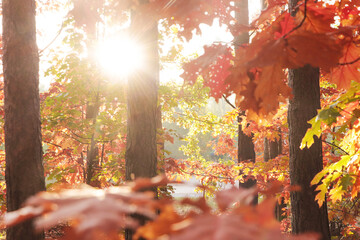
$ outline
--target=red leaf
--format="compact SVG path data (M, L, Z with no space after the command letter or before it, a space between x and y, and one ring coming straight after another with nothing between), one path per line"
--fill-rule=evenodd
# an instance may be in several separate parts
M210 89L210 96L214 98L217 101L221 98L223 94L227 94L228 93L229 85L225 83L226 78L230 75L230 71L229 70L232 66L231 62L232 56L231 54L227 54L219 57L218 58L215 64L212 64L208 72L209 73L204 76L204 85L209 87Z
M219 208L223 211L227 209L228 208L232 207L233 204L236 203L243 205L248 205L252 202L254 197L256 193L257 192L255 188L249 189L242 189L232 188L230 189L221 191L216 193L216 204L217 202Z
M227 46L223 45L213 45L209 46L205 46L204 49L205 51L203 55L188 63L184 64L183 68L185 72L180 76L185 80L183 81L190 84L194 84L198 76L202 74L204 71L206 74L206 70L210 67L209 66L216 62L216 61L220 55L221 56L225 54L228 50Z
M160 186L164 186L171 182L164 176L160 175L153 178L138 178L132 183L131 183L133 192L134 191L139 191L148 190L154 187Z
M72 227L76 228L77 240L86 235L89 240L96 239L100 232L109 236L114 235L120 229L127 227L133 228L138 225L136 221L128 217L129 214L137 213L152 218L156 215L151 208L152 196L145 193L141 193L131 192L129 187L111 188L104 190L89 188L83 189L74 189L68 190L58 193L50 193L44 192L40 193L26 201L26 210L20 209L14 212L8 213L5 216L6 224L13 224L40 215L44 215L35 221L36 229L47 229L58 224L59 222L72 220L73 226Z
M275 39L282 37L291 31L295 26L294 19L290 14L291 13L286 13L286 14L282 16L282 21L280 23L281 28L280 31L276 32L275 35Z
M359 70L360 66L360 47L352 41L349 41L344 47L343 55L339 61L340 65L332 69L330 73L327 76L330 81L337 84L338 88L346 88L350 86L351 81L360 81L360 74Z

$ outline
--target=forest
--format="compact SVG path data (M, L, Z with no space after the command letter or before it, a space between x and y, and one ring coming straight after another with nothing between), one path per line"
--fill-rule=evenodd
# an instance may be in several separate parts
M2 0L1 48L2 70L0 85L0 202L1 218L0 239L15 240L73 239L86 240L305 240L360 239L360 62L360 0ZM197 182L195 188L185 192L179 190L193 182Z

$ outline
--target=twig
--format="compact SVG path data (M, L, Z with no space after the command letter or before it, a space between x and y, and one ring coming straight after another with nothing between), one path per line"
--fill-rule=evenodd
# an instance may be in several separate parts
M322 139L321 141L338 149L347 155L351 155L349 153L340 147L332 143Z
M299 25L298 25L291 30L283 36L284 39L293 32L300 28L302 26L306 19L307 15L307 4L308 0L305 0L304 5L305 3L304 8L304 16L302 20Z
M350 65L355 63L359 61L360 59L360 57L359 57L354 60L350 62L340 63L337 64L341 66L347 65Z
M51 42L50 40L50 43L44 47L44 48L39 51L39 55L41 55L47 48L51 46L60 35L62 31L64 28L64 23L63 21L59 31L58 32L55 36Z
M194 176L207 177L216 178L229 180L236 181L236 178L229 177L225 177L219 176L210 175L195 173L188 172L184 170L179 167L177 168L183 173Z
M183 113L175 112L173 113L181 116L184 116L190 118L192 120L202 122L213 125L217 125L217 124L225 126L229 126L231 124L227 124L222 122L212 122L208 120L204 120L193 117L190 116Z
M59 145L46 141L43 140L44 143L52 145L59 148L63 149L63 147Z
M236 108L226 97L224 93L222 96L223 98L226 102L227 103L234 109L236 109Z

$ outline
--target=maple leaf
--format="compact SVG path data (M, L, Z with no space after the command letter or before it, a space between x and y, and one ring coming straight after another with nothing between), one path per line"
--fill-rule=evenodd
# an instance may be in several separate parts
M358 10L359 3L355 1L341 1L341 3L339 3L338 7L340 10L340 25L343 26L354 26L359 25L360 22L359 9Z
M148 190L154 187L167 185L168 183L172 183L165 177L167 176L160 175L152 178L136 178L134 182L130 183L130 185L133 191L139 191Z
M275 239L281 239L281 234L280 230L272 232L271 231L267 231L263 228L247 222L240 215L234 214L225 214L217 215L205 214L194 218L192 222L188 220L181 225L186 226L183 231L179 233L171 235L170 239L175 240L186 240L190 239L207 240L209 239L220 240L220 239L257 240L260 238L264 239L268 238Z
M287 34L295 27L295 23L294 18L289 14L291 13L287 13L283 15L282 16L279 20L282 19L280 22L280 26L281 26L280 30L277 32L275 32L275 39L277 39L281 37L283 37Z
M138 14L141 15L152 16L153 19L159 19L166 18L170 24L180 24L183 28L182 34L188 41L192 36L192 31L195 29L200 31L199 24L203 23L211 25L213 18L211 14L212 10L212 1L204 0L152 0L145 4L140 4L137 8Z
M261 101L260 105L265 114L274 111L279 107L279 96L283 96L285 98L289 98L291 95L291 89L287 85L285 81L286 77L283 69L280 64L276 64L264 67L261 72L258 79L256 79L257 83L256 89L254 94L255 98Z
M188 63L185 63L183 67L184 71L184 72L181 76L184 80L184 82L192 84L194 84L198 76L200 75L208 69L210 65L214 64L219 57L227 53L229 50L227 46L223 45L215 44L217 45L205 46L204 49L204 54L201 56L193 60Z
M257 192L258 191L254 188L248 189L242 189L239 191L240 190L236 188L233 188L225 190L216 193L216 204L217 202L219 208L223 211L230 207L235 203L243 205L248 205L252 202L254 197Z
M85 236L89 239L95 239L99 231L108 235L112 235L122 228L128 227L133 228L138 225L136 221L127 216L131 214L136 213L152 218L156 216L150 207L153 196L147 193L133 193L129 187L114 188L110 188L106 190L101 190L90 188L65 190L59 193L52 193L42 192L31 198L26 201L25 206L26 211L22 209L5 214L4 223L9 226L17 223L33 216L44 215L35 221L36 229L47 229L57 224L62 221L67 221L72 220L73 226L76 230L79 239Z
M360 64L359 58L360 56L360 47L352 41L350 41L344 46L343 55L339 61L339 65L333 68L330 73L326 75L327 79L332 82L337 84L338 88L346 88L350 87L351 81L359 81L360 77L360 70L359 72Z
M255 96L255 92L257 88L257 83L254 81L250 81L245 85L245 89L241 91L238 95L240 98L241 99L237 100L237 105L241 106L240 107L240 109L248 109L253 111L258 114L261 108L261 100L257 99Z
M209 0L213 2L212 5L212 15L217 18L219 18L219 22L221 26L221 24L225 24L229 25L232 21L235 21L235 17L234 19L232 12L236 11L236 4L232 4L232 0Z
M330 71L331 68L337 65L342 55L342 50L343 46L339 43L338 39L334 36L326 34L317 34L305 32L300 34L294 34L290 35L287 39L287 44L286 52L288 56L287 62L288 67L296 68L304 66L308 64L314 67L319 67L326 71Z
M211 65L208 72L204 77L204 86L206 86L210 88L210 96L214 98L217 101L221 98L223 94L227 94L229 86L225 82L226 78L230 75L230 71L229 70L232 66L231 62L232 56L231 54L225 54L227 55L220 56L216 61L216 63Z
M184 219L187 217L181 216L177 213L176 212L172 205L166 205L166 206L162 208L160 214L157 219L137 229L136 233L134 236L134 240L138 239L142 237L146 239L156 239L161 236L173 233L176 230L171 228L171 225L178 223L185 220Z
M261 11L261 13L258 18L254 19L251 25L256 26L261 25L259 24L264 24L270 20L268 19L275 19L280 15L282 14L282 9L284 9L287 3L287 1L285 0L267 0L267 7Z
M334 5L326 5L326 8L321 1L308 1L306 4L306 16L305 20L302 25L297 31L309 32L318 33L328 33L336 30L330 26L335 22L335 15L336 9ZM297 12L295 19L296 24L300 24L303 21L305 12L305 3L300 7L300 11Z
M99 15L97 11L97 8L101 5L101 1L97 1L91 0L93 1L81 0L75 0L74 3L74 7L72 11L70 13L74 16L75 24L75 25L79 27L85 25L87 30L87 33L93 34L95 30L95 23L101 20Z

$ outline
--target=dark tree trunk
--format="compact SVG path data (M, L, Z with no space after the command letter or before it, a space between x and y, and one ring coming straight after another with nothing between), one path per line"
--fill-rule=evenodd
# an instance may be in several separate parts
M281 132L280 134L280 137L274 141L270 141L269 144L269 155L270 159L273 159L280 155L282 150L281 136Z
M291 185L299 185L302 191L291 192L291 220L292 232L296 234L312 231L320 233L323 240L331 239L330 234L326 200L320 208L315 200L316 193L315 186L310 185L311 181L316 174L322 170L323 166L321 139L315 138L314 144L310 148L300 149L301 141L310 125L307 123L310 119L317 115L317 111L320 107L319 69L308 65L298 69L289 69L289 85L292 89L293 93L293 97L289 102L288 115L290 156L289 160ZM296 14L297 9L294 9L299 0L289 0L289 9L292 16Z
M255 153L253 141L252 142L252 137L247 135L243 132L240 124L239 123L238 140L238 162L248 161L255 162ZM256 180L250 178L243 183L239 183L240 187L246 188L250 188L256 185ZM257 198L255 198L253 203L256 204L257 202ZM243 177L247 177L249 176L245 176Z
M293 98L290 100L288 112L289 134L290 156L290 177L291 185L300 185L301 191L291 193L291 197L292 231L296 234L310 231L321 233L324 239L330 239L326 201L320 208L315 200L316 192L315 187L310 185L312 179L323 168L322 151L322 147L321 140L316 138L314 144L308 149L300 150L300 145L306 131L309 127L308 121L316 115L320 105L319 69L308 66L299 69L289 70L289 84L293 91Z
M39 62L38 49L36 43L35 0L5 0L2 2L3 12L3 61L5 88L5 139L6 167L7 211L13 211L19 209L26 199L40 191L45 190L44 172L42 162L42 151L41 128L39 97L39 77L38 73L39 69ZM31 220L8 229L6 238L9 240L32 240L44 238L43 233L35 234L33 228Z
M264 141L268 143L264 145L269 149L267 150L268 154L267 159L264 158L264 161L269 161L267 160L273 159L280 155L282 150L282 140L280 129L279 131L279 139L275 139L274 141L269 141L266 137ZM282 198L281 196L280 201L276 202L275 211L275 216L278 221L281 221L286 217L282 215L285 213L284 209L286 206L283 196Z
M255 154L254 145L252 140L252 136L248 136L243 132L242 127L240 123L241 121L241 117L244 113L240 111L238 119L239 124L238 133L238 162L249 161L255 162ZM249 21L248 0L237 0L235 3L239 10L235 15L236 19L239 24L248 25ZM249 42L249 33L245 32L236 37L235 42L235 46L238 47L241 45ZM249 179L243 183L239 183L239 186L245 188L250 188L256 185L256 180ZM255 197L253 203L256 204L257 202L257 197Z
M157 104L159 73L158 38L157 22L150 19L146 19L146 16L132 16L131 32L133 39L138 42L143 49L145 58L141 68L128 79L128 115L126 157L126 180L132 180L140 177L147 178L154 177L157 173L157 140L156 142L158 108ZM127 230L124 237L128 240L132 239L133 231ZM146 219L138 217L142 224ZM152 190L156 193L156 188Z

